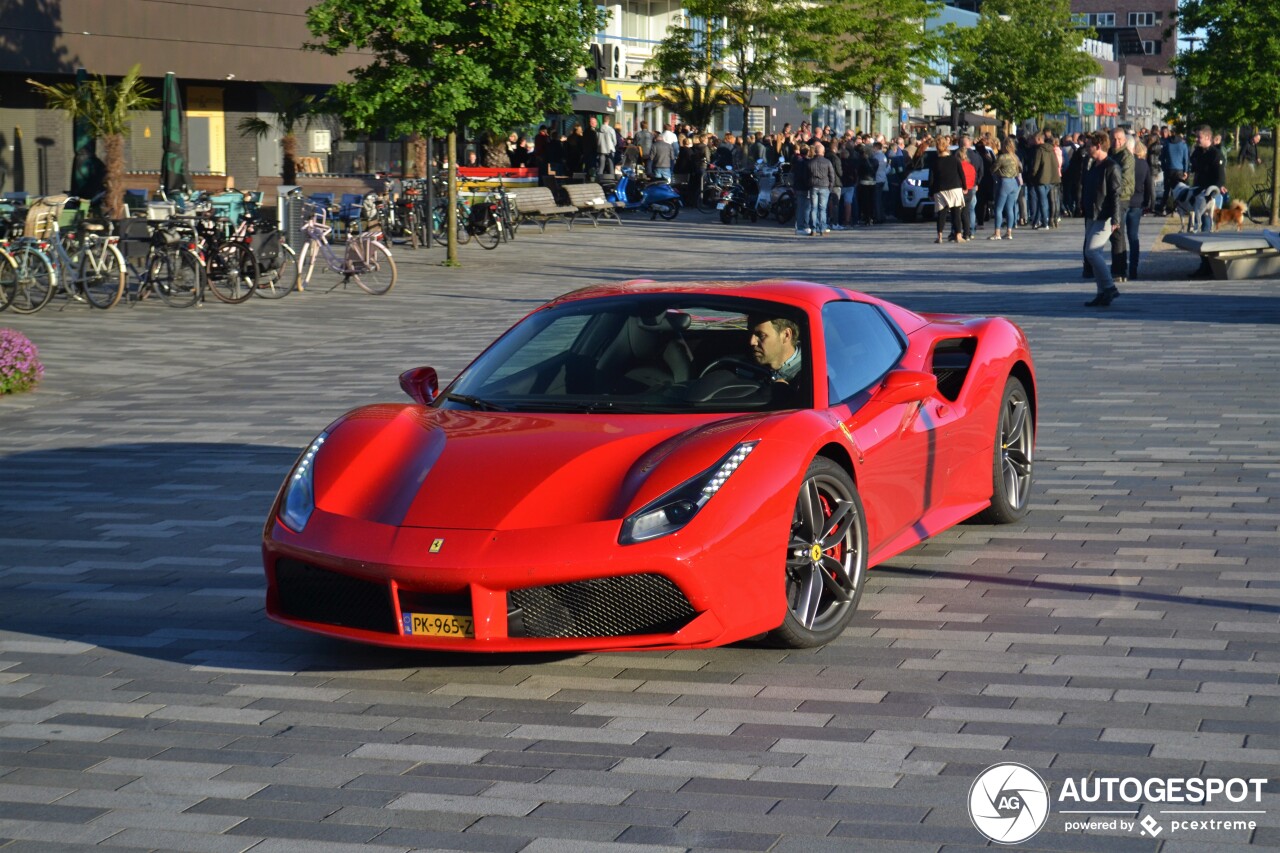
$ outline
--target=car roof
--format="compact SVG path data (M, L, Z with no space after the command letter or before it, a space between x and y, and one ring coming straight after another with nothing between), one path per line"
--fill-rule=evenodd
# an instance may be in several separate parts
M595 284L563 295L543 307L550 307L583 300L632 295L663 294L730 296L779 302L804 308L820 310L822 305L834 301L858 301L880 306L908 333L928 322L920 315L910 310L862 292L838 286L791 279L769 279L751 282L723 280L679 281L660 281L648 279L634 279L620 282Z

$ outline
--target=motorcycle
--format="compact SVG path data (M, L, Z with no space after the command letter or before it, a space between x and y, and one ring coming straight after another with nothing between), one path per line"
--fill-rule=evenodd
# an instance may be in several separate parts
M794 190L784 182L780 166L769 166L762 163L756 169L758 188L754 204L756 217L763 219L772 216L779 224L784 224L794 216L795 210Z
M614 204L617 210L638 210L650 212L652 220L659 216L665 220L672 220L676 218L683 203L677 191L664 179L651 181L641 186L632 168L624 168L617 185L607 196L607 200Z
M755 222L757 217L754 201L748 201L753 198L757 180L749 173L740 173L733 180L723 185L720 191L720 197L716 206L722 223L732 224L745 215Z

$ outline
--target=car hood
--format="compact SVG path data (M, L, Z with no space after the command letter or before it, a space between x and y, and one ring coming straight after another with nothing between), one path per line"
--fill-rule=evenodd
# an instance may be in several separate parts
M564 525L620 518L635 508L712 465L770 414L731 417L698 415L534 414L445 410L413 405L384 405L355 410L333 425L314 466L316 506L323 511L385 524L412 527L495 530Z

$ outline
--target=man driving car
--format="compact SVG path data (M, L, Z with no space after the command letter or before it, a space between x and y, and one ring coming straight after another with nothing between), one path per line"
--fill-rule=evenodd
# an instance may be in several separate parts
M751 355L757 364L772 370L771 378L776 382L788 383L794 380L803 368L799 346L799 326L793 321L782 318L751 317L749 321Z

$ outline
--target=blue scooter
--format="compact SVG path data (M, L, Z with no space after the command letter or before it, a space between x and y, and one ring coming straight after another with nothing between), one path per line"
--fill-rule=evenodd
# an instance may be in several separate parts
M672 220L676 218L683 203L677 191L664 179L652 181L642 186L634 173L634 169L629 167L622 170L622 175L614 189L606 197L619 210L638 210L651 212L651 220L659 216L665 220Z

